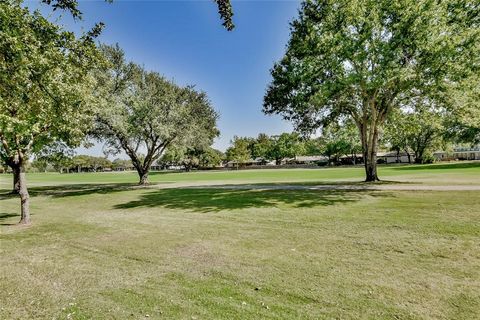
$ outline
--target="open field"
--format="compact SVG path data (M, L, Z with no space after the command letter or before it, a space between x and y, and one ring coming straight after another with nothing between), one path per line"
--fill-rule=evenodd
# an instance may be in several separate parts
M230 172L152 173L152 187L143 188L133 187L138 177L133 173L70 174L28 174L32 197L32 226L25 228L17 227L19 199L5 195L11 184L11 176L1 175L0 216L0 319L349 319L479 319L480 313L480 191L452 191L344 190L258 189L253 185L335 185L346 182L362 186L363 168L336 168L311 170L264 170ZM457 163L426 166L402 166L380 167L380 175L392 185L414 184L428 186L480 186L480 163ZM232 184L244 186L238 189L222 186Z

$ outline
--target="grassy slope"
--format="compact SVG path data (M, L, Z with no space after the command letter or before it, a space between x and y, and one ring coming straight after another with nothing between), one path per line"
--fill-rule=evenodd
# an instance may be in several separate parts
M296 318L389 319L471 319L480 317L480 192L280 191L201 189L143 189L127 190L121 184L97 189L74 185L33 190L32 205L34 225L26 230L7 225L17 221L18 199L4 196L0 201L0 279L0 319L39 319L66 318L69 313L72 319L141 319L148 314L149 318L212 319ZM261 182L358 178L355 169L277 171L253 172L172 174L151 176L156 181L200 180L211 181L216 179ZM446 175L451 183L478 182L480 167L464 168L382 168L384 176L390 171L396 178L441 183ZM30 180L39 184L75 183L90 184L93 178L105 183L135 181L129 174L85 175L30 175Z

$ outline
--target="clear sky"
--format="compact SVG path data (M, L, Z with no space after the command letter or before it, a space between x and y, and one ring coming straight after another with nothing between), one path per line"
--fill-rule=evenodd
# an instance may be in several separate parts
M105 23L106 27L99 40L104 43L112 44L118 42L125 51L128 59L144 65L148 69L157 71L181 85L194 84L200 89L206 91L214 107L220 113L219 128L222 134L215 142L214 147L224 151L234 135L247 136L255 136L259 133L276 134L292 130L291 125L277 116L267 116L262 113L262 102L266 87L271 79L269 71L275 61L282 57L289 37L289 22L297 16L299 1L233 1L235 31L229 32L222 27L215 3L211 0L173 1L128 1L116 0L111 4L100 1L80 1L80 9L84 15L84 21L74 22L65 14L63 19L57 20L69 30L89 29L95 22L101 21ZM88 150L79 150L79 153L101 154L101 147L97 146ZM30 1L26 5L33 6L39 1Z

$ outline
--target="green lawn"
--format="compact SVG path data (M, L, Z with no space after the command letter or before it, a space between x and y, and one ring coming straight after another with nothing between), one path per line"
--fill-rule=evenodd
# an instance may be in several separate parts
M281 169L225 171L212 171L171 173L157 172L151 172L149 179L151 183L186 183L190 184L210 182L215 183L254 183L277 182L309 182L328 183L334 181L361 181L364 177L364 169L360 166L355 167L324 168L312 169ZM401 165L379 166L379 177L387 180L404 181L434 184L480 184L480 162L459 162L457 163L422 165ZM134 183L138 183L138 175L134 172L119 172L114 173L92 173L70 174L48 173L29 174L27 179L30 186L40 186L70 184L89 184ZM0 189L10 188L12 183L10 175L0 175Z
M133 173L77 174L30 174L28 179L32 185L32 226L25 228L17 227L19 199L4 194L11 183L11 176L3 175L0 181L4 193L0 197L0 319L325 319L479 319L480 313L480 191L373 191L220 189L216 187L183 188L184 184L259 183L289 182L296 183L332 183L344 180L361 181L361 167L311 170L280 170L151 174L152 182L172 187L131 188L137 177ZM410 181L420 184L480 184L480 165L472 162L449 165L382 167L379 175L390 181Z

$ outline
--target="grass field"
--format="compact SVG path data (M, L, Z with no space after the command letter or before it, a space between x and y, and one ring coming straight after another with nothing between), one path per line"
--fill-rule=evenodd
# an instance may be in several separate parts
M361 182L362 168L337 168L332 169L176 173L151 175L152 186L147 188L132 187L138 178L132 173L78 174L30 174L32 226L24 228L13 225L18 219L19 199L6 195L11 184L11 176L0 176L0 258L0 319L352 319L479 319L480 313L480 191L273 190L222 188L223 184L328 184ZM380 167L380 176L392 183L398 182L422 185L480 185L480 163L458 163L441 165Z

